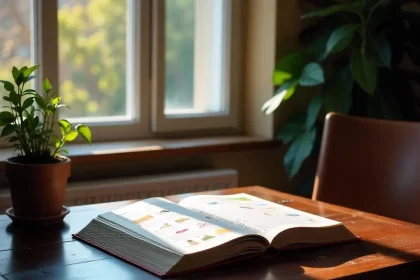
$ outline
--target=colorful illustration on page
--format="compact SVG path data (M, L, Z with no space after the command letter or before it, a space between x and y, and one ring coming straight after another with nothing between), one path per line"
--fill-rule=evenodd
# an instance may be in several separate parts
M133 221L136 224L140 224L144 222L148 221L154 218L155 217L151 215L147 215L145 216L144 216L140 218Z
M168 223L164 223L160 228L160 230L167 228L172 226L172 225Z
M193 240L187 240L187 242L188 244L194 246L192 245L197 245L200 243Z
M230 198L230 200L237 201L251 201L253 200L247 197L236 197L234 198Z
M261 203L259 204L255 205L258 207L264 207L268 205L267 203Z
M175 232L177 233L175 234L180 234L185 232L189 230L187 229L183 229Z
M284 215L290 216L293 217L301 216L299 214L295 213L289 213Z
M215 237L216 236L208 235L206 234L203 238L202 236L202 240L205 241L209 240Z
M215 233L216 235L220 235L230 232L230 230L225 228L218 228L220 229L216 229Z
M186 221L190 219L191 218L185 217L180 217L182 218L178 218L178 219L174 221L177 223L181 223Z

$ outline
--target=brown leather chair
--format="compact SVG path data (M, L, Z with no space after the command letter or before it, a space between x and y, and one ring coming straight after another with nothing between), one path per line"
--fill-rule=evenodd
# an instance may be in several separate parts
M329 113L326 118L317 172L312 199L331 203L398 219L420 224L420 123L389 121L346 116L335 113Z

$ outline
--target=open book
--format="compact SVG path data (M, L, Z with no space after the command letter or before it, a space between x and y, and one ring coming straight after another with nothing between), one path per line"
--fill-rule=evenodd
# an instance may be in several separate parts
M304 212L242 193L231 195L199 195L189 197L176 204L162 198L150 198L98 216L78 233L73 236L160 276L177 274L243 258L263 254L268 248L283 249L295 246L311 246L357 239L342 223Z

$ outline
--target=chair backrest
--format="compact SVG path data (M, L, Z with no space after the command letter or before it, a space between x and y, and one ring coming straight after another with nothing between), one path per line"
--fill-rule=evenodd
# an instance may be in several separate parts
M347 116L334 113L329 113L326 118L317 172L312 199L331 203L398 219L420 224L420 123L389 121Z

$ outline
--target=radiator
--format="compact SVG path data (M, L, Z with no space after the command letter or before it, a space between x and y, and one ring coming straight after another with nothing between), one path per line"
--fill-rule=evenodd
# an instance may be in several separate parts
M176 173L172 173L149 176L130 177L108 180L102 180L73 183L69 183L66 190L65 201L65 205L69 206L99 203L123 200L140 199L151 197L193 192L222 189L237 187L238 183L238 174L236 170L230 169L214 169L212 170L205 170ZM8 190L4 190L0 195L0 211L4 212L4 210L11 206L10 194Z

